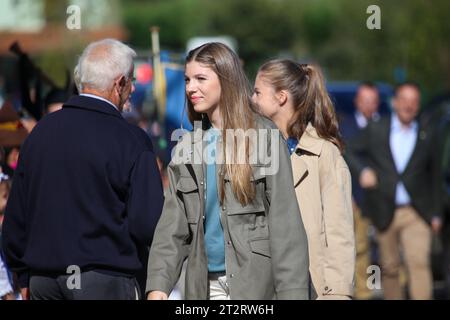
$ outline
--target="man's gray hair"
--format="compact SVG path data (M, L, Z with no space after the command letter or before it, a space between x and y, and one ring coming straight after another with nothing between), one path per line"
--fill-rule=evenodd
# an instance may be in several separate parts
M86 47L79 59L74 71L74 77L79 93L86 87L97 90L101 92L105 92L111 88L114 80L121 76L125 76L127 80L133 64L133 58L136 57L136 52L126 45L115 39L104 39L90 44Z

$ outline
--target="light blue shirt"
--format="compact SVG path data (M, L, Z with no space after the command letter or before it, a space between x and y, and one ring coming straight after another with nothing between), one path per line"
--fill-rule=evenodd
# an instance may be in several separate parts
M403 173L413 153L416 144L418 133L418 125L416 121L414 121L407 127L402 125L396 114L394 113L391 119L390 142L390 147L391 151L397 171L400 175ZM395 198L396 205L406 205L411 202L411 198L402 182L397 182Z
M288 149L290 156L295 151L298 144L298 139L297 139L293 137L289 137L286 141Z
M220 134L220 131L212 128L206 132L207 143L208 143L206 154L207 158L206 183L206 193L205 216L205 245L208 262L208 272L220 272L225 271L225 254L224 233L220 218L220 205L218 197L218 193L216 173L216 165L215 161L216 157L216 146L217 140Z
M366 127L369 121L360 111L356 111L354 114L355 119L358 127L360 129L362 129ZM371 120L376 121L380 120L380 116L378 112L374 112L372 116L371 115Z

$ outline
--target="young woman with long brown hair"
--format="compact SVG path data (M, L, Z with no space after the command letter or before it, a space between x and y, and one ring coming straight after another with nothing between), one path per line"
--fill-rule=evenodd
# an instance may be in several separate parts
M185 73L187 105L190 119L194 126L194 131L185 135L175 148L171 162L168 167L169 188L165 196L164 209L156 230L149 258L147 289L149 299L166 299L178 279L183 262L187 259L185 290L185 299L308 299L308 259L306 235L296 201L288 152L280 135L276 136L263 134L276 129L272 123L252 111L251 90L237 55L225 45L217 43L209 43L192 50L187 56ZM267 159L278 163L270 173ZM251 161L256 154L264 156L256 161ZM263 151L256 140L265 142ZM238 135L244 133L243 139ZM205 146L208 153L204 155Z
M291 157L294 183L298 202L308 239L311 281L318 299L347 299L352 296L354 271L355 253L350 173L342 155L343 144L340 137L335 111L326 89L322 74L318 66L302 64L289 60L271 60L260 67L256 78L253 99L263 114L274 121L286 140Z

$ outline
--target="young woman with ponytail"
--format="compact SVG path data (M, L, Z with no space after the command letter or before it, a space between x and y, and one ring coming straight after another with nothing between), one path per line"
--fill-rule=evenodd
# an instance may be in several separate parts
M289 60L271 60L260 67L256 78L253 99L262 114L274 121L286 140L291 158L296 195L307 236L310 262L309 270L314 291L311 297L319 299L351 299L353 290L355 250L351 196L351 180L349 170L342 156L343 144L339 134L337 118L320 70L317 66L302 64Z

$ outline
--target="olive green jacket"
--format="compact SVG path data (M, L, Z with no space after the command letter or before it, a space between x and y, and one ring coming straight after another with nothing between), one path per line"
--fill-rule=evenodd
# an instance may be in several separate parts
M307 239L296 198L293 184L291 164L286 145L281 136L270 121L257 116L258 128L265 129L269 134L265 135L258 132L259 139L267 144L259 148L267 153L252 165L253 175L252 180L256 188L256 198L250 205L242 206L233 195L229 179L225 175L225 199L220 213L220 217L224 232L227 282L230 290L230 299L308 299L308 252ZM207 260L204 241L205 196L206 192L205 164L199 164L202 148L202 130L198 129L185 135L177 145L168 169L170 185L165 195L165 201L162 215L158 223L150 251L146 292L157 290L170 294L179 277L183 262L187 258L185 293L185 299L208 299L208 279ZM216 165L217 173L222 165ZM221 149L219 140L217 150Z

